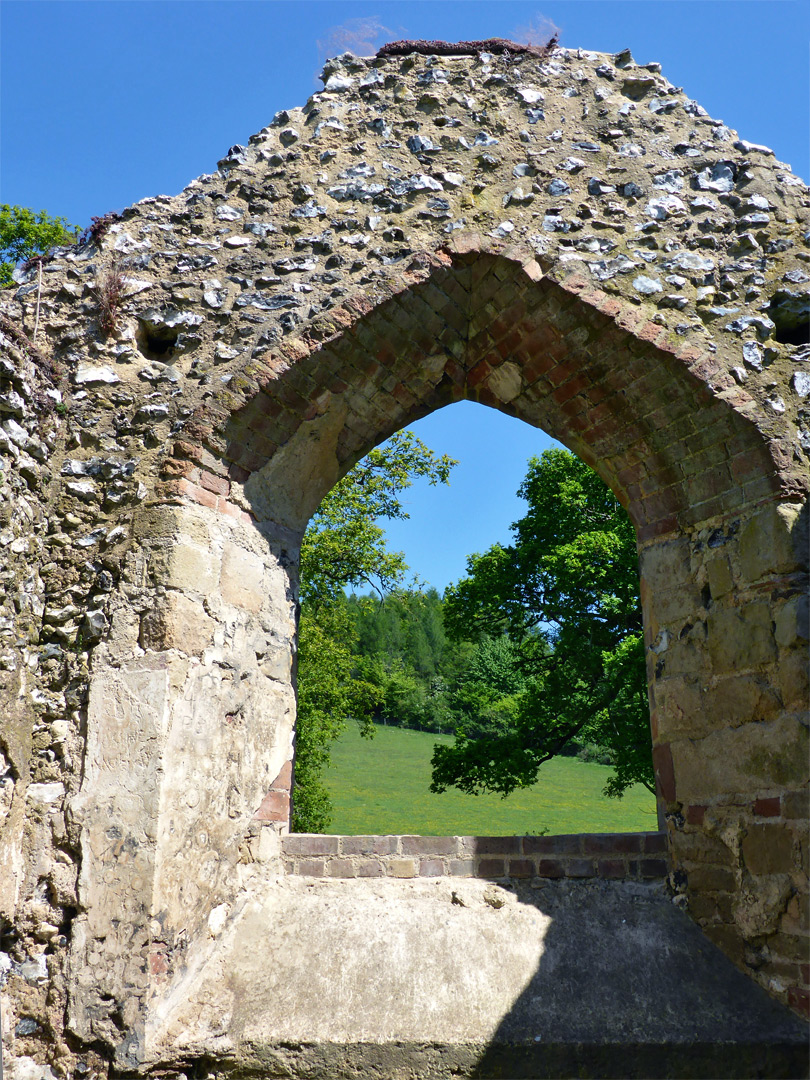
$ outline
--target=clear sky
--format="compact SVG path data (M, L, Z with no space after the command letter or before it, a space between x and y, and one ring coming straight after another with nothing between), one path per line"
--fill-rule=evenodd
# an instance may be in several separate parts
M539 4L517 0L376 0L204 0L0 0L0 201L43 209L79 225L149 195L178 193L194 176L213 170L230 145L241 143L268 123L277 110L301 104L322 85L316 76L325 57L350 48L365 56L390 39L415 38L454 40L496 37L542 41L556 26L562 46L612 52L628 46L638 62L660 61L664 75L750 141L767 144L805 180L810 174L810 5L804 0L559 0ZM529 456L550 445L544 434L478 405L461 403L427 418L414 428L429 445L460 460L449 489L413 488L408 498L411 520L388 529L393 545L404 550L418 575L440 589L463 574L466 555L509 537L509 524L523 513L515 494Z

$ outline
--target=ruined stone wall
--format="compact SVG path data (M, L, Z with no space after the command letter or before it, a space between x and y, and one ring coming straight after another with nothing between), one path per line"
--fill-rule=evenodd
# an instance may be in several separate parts
M325 90L271 124L176 196L142 200L81 247L61 251L3 296L0 381L0 542L3 554L0 668L5 717L0 733L0 908L7 987L3 1037L18 1057L49 1063L63 1076L73 1068L134 1070L174 1060L155 1019L192 973L216 962L218 933L259 881L280 873L292 778L298 544L308 518L326 492L372 445L427 412L467 396L545 429L593 465L627 507L637 529L658 793L668 823L674 880L698 923L746 971L795 1009L808 1007L807 614L806 582L810 353L801 343L808 310L810 202L806 186L769 149L748 144L649 66L618 56L559 49L550 56L339 58L325 68Z

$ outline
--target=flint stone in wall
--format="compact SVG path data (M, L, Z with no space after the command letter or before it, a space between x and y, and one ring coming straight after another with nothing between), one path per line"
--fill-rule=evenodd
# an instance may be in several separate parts
M56 1075L49 1066L37 1062L27 1055L13 1057L8 1059L5 1072L6 1080L57 1080Z
M705 169L694 178L694 185L701 190L707 190L724 193L732 191L734 187L734 172L730 163L720 162Z
M282 387L289 358L277 351L285 309L288 330L307 333L311 313L360 298L376 304L377 283L406 293L390 307L407 308L408 286L393 263L416 251L435 251L459 227L547 253L550 299L568 273L601 285L584 302L645 316L632 281L648 282L664 328L686 332L697 378L752 420L764 440L790 456L810 446L804 357L791 346L759 348L780 318L764 306L780 286L787 310L808 279L801 263L805 189L760 152L731 148L737 134L700 120L704 112L648 69L617 74L605 55L561 53L546 64L496 59L482 76L478 59L370 61L343 60L328 74L342 80L358 71L374 98L336 87L307 113L285 114L176 199L152 199L126 212L133 245L153 247L135 255L152 298L128 290L132 312L144 305L197 316L197 326L142 324L138 344L148 350L151 337L200 347L196 365L177 364L164 399L150 396L162 367L129 362L135 343L98 340L85 281L104 267L81 265L90 252L63 252L46 268L49 311L42 333L72 370L104 364L127 379L126 394L103 378L74 397L62 433L76 422L90 438L71 448L61 482L126 480L96 468L91 453L127 458L125 419L135 414L146 430L171 417L191 454L214 452L197 418L219 399L227 415L250 392L246 369L252 352L266 355L266 378ZM123 977L148 959L139 952L145 910L173 909L179 928L198 921L205 939L209 905L237 898L243 871L232 872L240 834L289 756L294 704L290 685L294 588L285 552L276 566L259 530L192 507L148 507L111 530L74 499L57 500L46 535L58 575L99 555L96 543L130 540L121 587L111 581L103 599L59 590L44 617L45 637L68 641L87 610L112 623L94 657L85 810L83 895L73 927L77 1032L115 1044L123 1037L109 1015L120 1004L129 1036L145 1018L137 1013L144 988ZM774 726L761 743L705 742L710 731L774 725L780 713L806 708L806 610L775 580L794 566L798 547L766 523L747 534L717 552L707 537L641 545L645 615L651 634L659 733L674 741L679 800L699 790L739 805L739 792L775 778L771 755L797 761L804 753L790 731ZM309 443L279 450L266 470L243 488L259 515L298 530L335 477L342 417L330 405L328 438L317 461ZM482 390L519 411L520 372L510 361L490 372ZM0 448L19 460L19 478L44 483L19 447L35 446L25 426L0 425ZM35 560L34 526L21 535L3 526L3 554ZM59 710L42 671L26 670L37 715ZM151 450L137 466L151 497L163 498ZM715 309L689 327L666 310L695 302ZM72 792L79 777L60 759L41 778L59 777ZM484 81L489 120L467 93L467 80ZM420 381L439 379L447 356L420 362ZM663 206L664 217L647 219L645 203L663 195L685 200ZM146 675L131 664L140 644L156 670ZM0 420L20 415L4 383ZM231 751L247 734L253 741L231 773ZM57 658L83 683L75 649ZM1 367L32 414L40 405ZM29 274L24 316L32 316L37 280ZM721 378L708 385L706 349L713 353ZM597 92L619 88L598 108L582 109ZM162 889L151 887L150 859L161 862ZM729 369L746 379L745 396L726 378ZM101 254L128 240L119 226ZM3 655L0 665L22 671L21 657ZM732 666L727 677L711 669L710 658ZM371 241L375 266L366 266L361 250ZM54 964L54 1001L64 991ZM733 190L738 171L746 173L738 195ZM500 221L505 198L514 219ZM341 334L340 311L328 331ZM443 63L454 82L445 93ZM233 663L250 677L233 680ZM295 549L286 536L275 552ZM113 859L109 845L129 844ZM543 91L524 85L542 76ZM247 431L263 436L264 419ZM24 594L25 617L36 605ZM743 152L761 161L743 166ZM117 408L96 408L107 397Z
M96 385L113 385L121 381L119 376L108 365L96 366L81 362L73 376L74 384L91 386Z
M203 324L204 316L193 312L181 311L175 307L168 307L161 308L151 307L138 315L139 319L148 329L157 332L197 327Z

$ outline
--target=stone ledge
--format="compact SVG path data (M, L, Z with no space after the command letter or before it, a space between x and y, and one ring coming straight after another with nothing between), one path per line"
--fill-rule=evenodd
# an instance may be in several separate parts
M648 881L665 878L669 870L665 833L578 834L550 836L458 836L448 837L403 835L353 836L292 833L282 838L282 862L288 875L335 878L380 877L410 878L425 877L462 877L498 880L510 878L600 878L614 880Z

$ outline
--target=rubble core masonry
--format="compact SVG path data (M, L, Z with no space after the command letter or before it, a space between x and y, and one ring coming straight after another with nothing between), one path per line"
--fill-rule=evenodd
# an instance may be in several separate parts
M324 87L301 108L277 113L270 124L175 196L155 196L98 222L86 241L20 271L0 302L0 980L4 977L3 1048L12 1077L177 1075L204 1060L211 1075L499 1075L505 1046L547 1070L586 1067L569 1056L588 1046L604 1076L618 1068L599 1038L640 1045L637 1075L652 1075L655 1047L668 1046L682 1072L724 1064L711 1047L746 1041L729 1016L755 1031L756 1069L787 1076L774 1063L777 1044L792 1055L810 1002L808 867L808 461L810 461L810 192L770 149L746 141L629 52L548 51L339 56L324 67ZM353 849L349 837L318 856L324 881L300 873L302 850L288 837L295 723L295 638L300 536L325 493L375 444L435 409L469 398L541 428L596 469L630 513L638 541L657 793L678 909L655 880L663 866L659 840L631 841L600 862L598 842L548 855L560 872L544 879L542 847ZM715 1065L689 1063L679 1040L661 1028L674 993L645 1019L629 1009L611 1020L591 1005L555 1010L585 991L564 973L591 956L596 981L633 966L637 989L603 995L610 1007L728 970L693 1000L714 1002L694 1037ZM605 929L579 950L565 928ZM313 955L311 919L333 952ZM682 959L717 946L729 960ZM327 971L343 1003L324 1004ZM395 868L424 854L418 878Z

